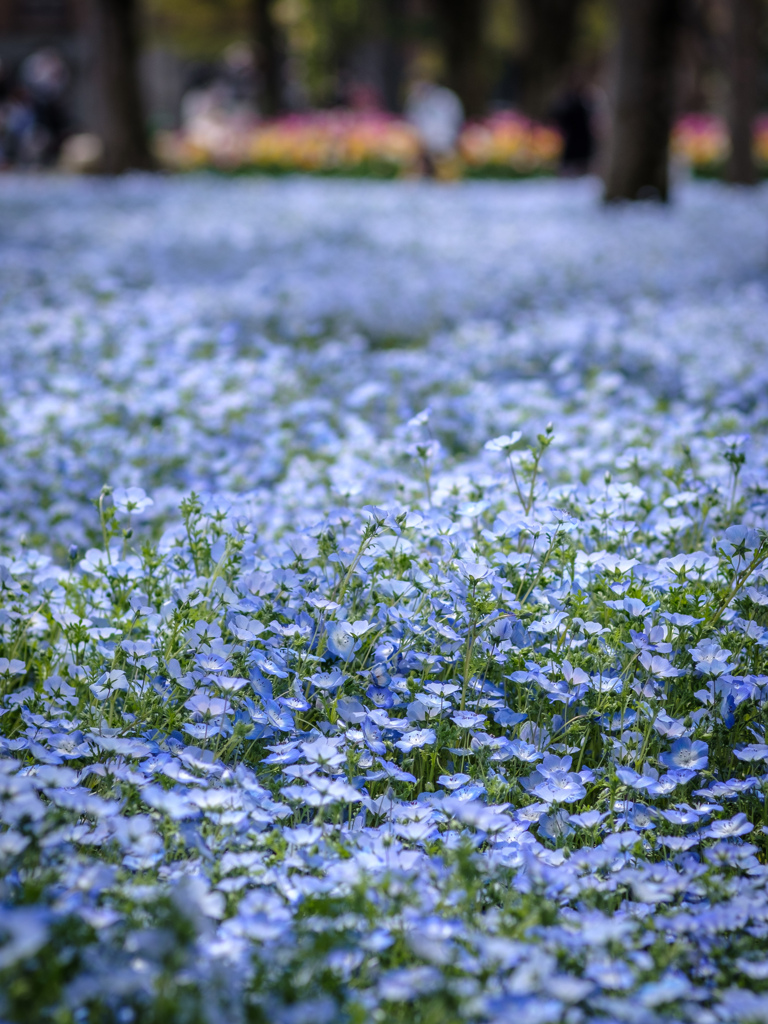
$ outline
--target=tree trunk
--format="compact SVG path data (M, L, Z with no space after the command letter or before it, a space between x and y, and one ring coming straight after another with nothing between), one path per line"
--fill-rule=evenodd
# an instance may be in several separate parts
M89 0L89 23L91 34L96 127L102 143L102 151L98 166L100 173L117 174L133 169L152 169L154 163L149 147L138 69L139 42L138 37L138 6L135 0Z
M384 29L385 47L382 74L382 94L385 108L393 112L401 112L403 104L405 66L404 39L406 34L407 12L405 0L383 0L382 6L385 14L385 25Z
M675 67L678 30L682 5L681 0L618 0L619 28L618 53L618 78L615 89L610 162L605 193L605 201L646 199L651 198L666 202L668 198L669 139L673 118Z
M404 0L365 0L359 7L359 13L354 31L344 44L344 39L337 30L336 41L340 45L337 63L348 78L346 85L366 86L370 91L368 99L374 101L388 111L395 113L402 111L405 65L405 40L407 28L407 9Z
M570 63L577 20L582 0L518 0L523 18L526 41L523 69L522 109L530 116L537 119L547 118L564 86Z
M274 19L272 8L272 0L252 0L253 45L254 59L258 80L259 105L261 113L268 117L273 117L285 112L284 92L282 77L282 56L279 31Z
M489 88L487 69L487 58L483 38L483 30L486 12L486 0L437 0L435 7L443 40L447 69L447 85L459 95L468 118L482 117L486 112Z
M730 23L727 37L728 123L731 145L731 152L726 171L727 180L734 183L754 184L758 177L752 151L752 130L758 108L760 84L760 40L762 16L762 0L732 0L728 5Z

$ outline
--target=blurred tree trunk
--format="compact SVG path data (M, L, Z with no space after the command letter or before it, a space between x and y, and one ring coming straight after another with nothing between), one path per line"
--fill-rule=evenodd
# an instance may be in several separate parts
M339 58L338 63L343 68L345 55L347 59L346 71L351 80L349 84L365 85L371 89L373 98L390 112L402 111L403 100L405 65L405 43L408 25L408 12L406 0L365 0L359 4L359 15L354 37L347 42L347 53Z
M385 16L384 36L385 40L385 47L382 78L382 90L384 105L389 111L398 112L402 110L405 69L405 60L404 43L406 34L407 14L406 0L380 0Z
M136 0L89 0L88 21L91 36L96 125L103 147L98 166L100 173L117 174L133 169L152 169L154 163L149 147L138 69L139 44L138 31L138 5Z
M529 116L539 119L547 118L564 85L571 58L578 16L583 0L518 0L523 19L526 41L523 70L522 108Z
M758 111L760 87L760 47L763 9L761 0L732 0L727 6L730 23L727 34L728 122L731 145L731 152L726 172L727 180L734 183L751 184L756 182L758 177L752 151L752 133L754 120Z
M285 111L284 94L282 76L282 56L279 29L275 22L272 7L272 0L252 0L251 11L253 30L253 47L254 59L258 80L260 113L268 117L277 116Z
M487 4L487 0L436 0L435 9L444 45L448 86L458 94L464 106L466 116L472 118L483 116L486 112L489 91L488 62L483 36Z
M675 70L678 33L682 10L682 0L618 0L619 31L618 48L618 77L615 87L611 148L605 195L606 200L654 198L665 202L668 198L669 138L673 119Z

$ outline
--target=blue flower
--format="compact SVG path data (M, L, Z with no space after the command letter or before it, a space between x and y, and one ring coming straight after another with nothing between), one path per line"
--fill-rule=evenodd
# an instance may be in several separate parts
M402 739L394 744L404 753L409 753L414 749L434 744L436 741L436 734L434 730L429 728L425 729L413 730L405 734Z
M709 827L703 831L702 835L706 837L718 839L726 839L740 837L753 831L754 826L748 821L745 813L739 813L729 820L714 820Z
M348 661L356 650L360 648L360 643L351 629L350 623L346 622L328 623L326 627L327 645L329 652L344 661Z
M113 491L112 496L115 507L118 512L129 514L139 514L154 503L152 499L147 496L145 491L139 487L127 487L129 488L118 487Z
M392 692L388 687L381 687L371 684L366 691L366 696L377 708L388 709L394 706L395 702L395 697Z
M707 744L703 741L692 741L686 737L681 737L673 743L670 751L659 755L659 761L671 768L682 768L694 771L700 771L707 768L709 761Z

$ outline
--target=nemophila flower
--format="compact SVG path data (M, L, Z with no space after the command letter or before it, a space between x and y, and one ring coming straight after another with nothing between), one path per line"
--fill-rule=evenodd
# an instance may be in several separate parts
M155 809L164 813L173 821L189 820L201 817L201 810L184 795L171 790L167 790L158 785L142 786L141 795L142 801Z
M556 770L548 773L545 779L533 787L531 792L547 803L557 802L568 803L576 802L586 797L586 790L577 774L561 770Z
M386 509L377 507L372 505L367 505L362 507L361 511L369 520L379 528L384 527L393 531L398 534L402 531L395 513Z
M468 711L456 711L451 716L451 720L461 729L471 729L479 727L487 720L487 716L482 714Z
M88 756L91 748L82 731L75 730L71 732L51 734L47 739L49 747L56 752L58 756L66 760L73 760Z
M307 787L303 787L300 796L312 807L327 806L340 801L347 803L358 803L361 799L360 793L347 783L339 779L332 779L316 774L309 777L307 781ZM294 796L299 794L295 788L291 791Z
M360 644L351 628L351 623L330 623L326 626L327 648L330 653L347 662L355 650L359 648Z
M549 814L545 813L539 818L538 825L538 831L539 835L551 840L556 841L563 839L570 835L575 831L574 826L570 822L570 816L565 810L560 809Z
M409 706L409 716L416 720L424 720L424 718L437 717L452 709L452 701L450 697L443 697L436 694L424 691L419 691L414 698L414 704Z
M311 706L300 693L295 692L291 695L279 697L277 702L284 707L292 711L304 712L309 710Z
M589 675L580 668L574 668L567 659L563 663L561 670L564 678L571 687L578 688L589 682Z
M521 739L514 740L505 745L504 749L509 752L509 756L514 757L524 762L532 763L544 757L544 754L537 750L536 746Z
M415 749L434 744L436 740L436 732L432 729L421 729L408 732L398 741L394 744L404 753L409 753Z
M342 721L348 724L357 724L363 721L368 713L367 709L357 699L350 697L342 697L336 700L336 710L339 717Z
M154 646L151 641L143 640L135 641L125 640L120 643L122 650L138 659L140 659L152 654Z
M91 685L90 689L93 695L99 700L103 700L116 693L122 691L127 691L129 687L128 681L124 672L120 670L112 670L101 675L95 683Z
M719 675L728 671L733 667L730 662L731 652L720 647L715 641L702 641L696 647L691 649L690 653L696 665L696 670L705 675Z
M209 696L205 694L194 695L185 702L184 706L190 710L206 718L213 717L218 717L229 713L232 709L231 703L227 700L222 698Z
M384 663L376 663L372 668L370 673L372 682L376 687L388 687L391 683L391 676Z
M750 440L750 433L730 433L732 434L723 435L715 439L715 440L726 449L732 452L738 451L744 448Z
M679 825L693 825L698 823L706 812L694 809L685 804L678 804L674 808L668 809L660 809L659 814L672 824Z
M498 810L484 805L474 798L479 795L478 791L471 795L466 790L463 799L458 796L444 798L442 807L451 815L470 827L489 833L499 833L511 825L509 816Z
M718 839L726 839L739 837L748 834L753 831L754 827L747 819L745 813L739 813L728 820L714 820L702 834L706 837Z
M735 714L736 702L735 697L731 694L725 693L720 706L720 712L724 723L727 729L732 729L735 724Z
M289 673L282 658L275 654L271 657L267 656L263 651L254 648L249 655L249 663L258 669L261 673L281 679L288 679Z
M659 761L671 768L681 768L693 771L700 771L706 768L709 762L707 744L703 741L692 741L686 737L681 737L674 742L669 752L659 754Z
M385 686L376 686L371 684L366 691L366 696L377 708L388 709L394 706L395 702L395 697L391 690Z
M152 499L148 497L143 489L138 487L127 487L129 488L118 487L112 493L112 498L115 507L118 512L130 514L139 514L155 503Z
M426 690L444 700L449 701L453 695L459 693L462 688L454 684L437 682L425 684L425 690Z
M643 831L655 828L655 810L642 803L627 802L617 808L621 811L621 823L626 825L630 829L634 831Z
M525 721L528 717L526 713L512 711L507 708L501 708L493 713L493 719L500 725L506 727L511 727Z
M734 749L733 755L740 760L749 762L761 760L768 761L768 744L760 743L750 744L740 749Z
M25 662L18 659L2 657L0 660L0 675L19 675L25 671L26 667Z
M471 781L471 776L464 773L457 773L453 775L440 775L437 781L441 785L451 791L461 788L462 786Z
M684 721L678 720L671 717L666 712L662 711L656 717L654 721L654 728L660 735L675 739L680 737L688 731Z
M732 778L725 781L715 781L711 783L707 789L694 791L695 795L703 797L705 799L730 799L744 793L748 792L756 787L758 783L756 777L749 776L745 779L738 779Z
M264 700L264 708L269 724L278 731L287 732L291 731L294 727L294 721L293 717L288 710L280 707L276 702L269 700Z
M635 976L629 965L619 960L597 960L588 964L585 970L586 977L596 982L603 989L610 991L625 991L633 987L635 983Z
M382 755L386 753L386 747L381 738L381 731L377 724L367 717L362 724L362 729L364 742L371 752L378 755Z
M184 635L184 639L190 643L195 645L208 644L212 641L221 638L221 628L218 622L209 622L205 620L198 619L195 623Z
M299 760L301 756L299 749L299 741L297 740L274 746L267 746L273 752L263 759L263 764L273 765L292 764Z
M233 619L229 627L231 631L237 639L247 642L251 642L255 641L265 628L261 622L255 619L242 615L237 615Z
M299 749L307 761L331 768L336 767L344 762L345 754L338 749L344 740L320 736L315 740L302 743Z
M365 778L372 781L378 781L382 779L392 779L396 781L416 783L416 777L411 773L406 771L393 762L388 761L380 756L378 762L379 768L368 772Z
M570 815L568 819L570 824L578 828L594 828L598 826L608 817L608 813L592 810Z
M328 672L315 673L308 678L315 689L322 692L335 693L343 683L345 678L344 674L337 668L334 668Z
M674 678L680 675L681 671L675 668L669 660L660 655L652 654L648 651L643 651L640 655L639 660L641 665L652 675L663 679L670 678Z
M249 680L242 677L237 677L217 675L213 681L217 688L231 694L239 692L249 684ZM301 703L304 704L303 700Z
M760 536L757 530L748 527L742 524L737 524L727 528L723 538L718 544L718 548L729 560L738 573L748 566L760 544Z
M501 435L485 442L484 447L487 451L508 453L516 446L522 437L522 431L515 431L509 435Z
M461 560L457 563L457 567L461 575L472 585L474 585L488 579L493 575L493 568L485 564L475 561L465 560Z

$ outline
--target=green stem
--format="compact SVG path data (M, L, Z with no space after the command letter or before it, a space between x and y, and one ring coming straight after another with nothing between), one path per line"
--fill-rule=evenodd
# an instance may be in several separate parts
M471 587L470 596L470 617L464 663L464 674L460 710L464 711L471 665L471 661L475 639L474 631L476 623L475 616L475 612L473 607L476 584L474 582Z

